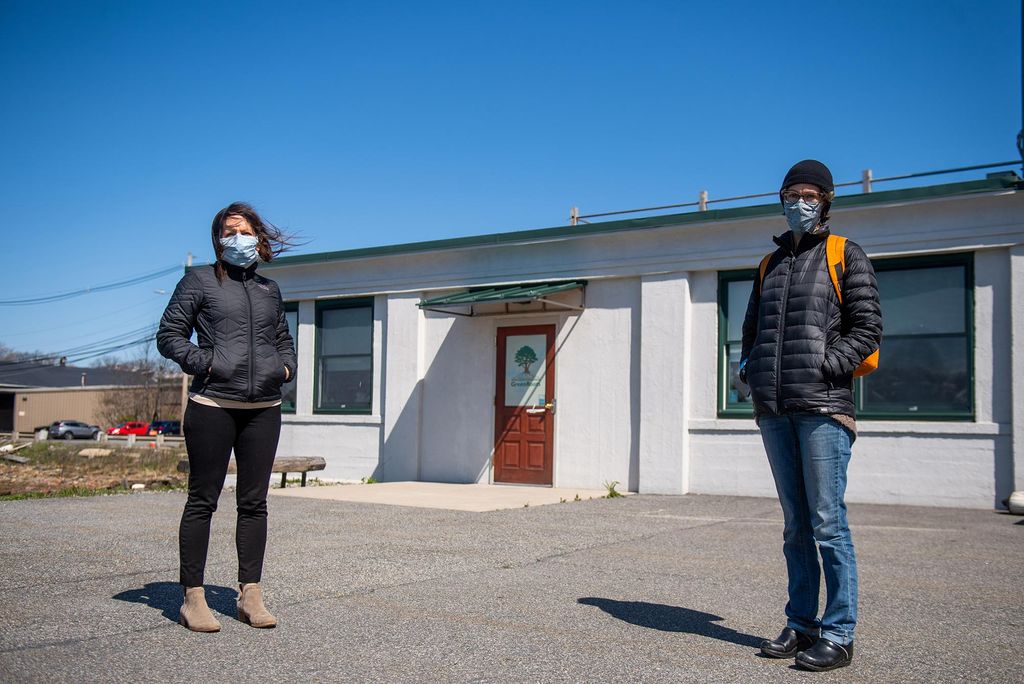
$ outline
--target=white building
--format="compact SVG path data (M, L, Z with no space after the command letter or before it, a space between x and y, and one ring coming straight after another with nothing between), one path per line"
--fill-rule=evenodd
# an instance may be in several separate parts
M758 262L785 227L778 203L757 206L281 258L262 271L280 283L297 343L299 366L282 432L280 454L325 456L327 478L464 482L526 482L595 489L612 480L631 491L775 496L773 482L742 386L733 381L742 316ZM863 245L878 272L885 328L880 371L858 382L859 432L850 469L848 501L992 508L1024 482L1024 186L1014 174L993 174L982 180L840 197L833 206L833 230Z

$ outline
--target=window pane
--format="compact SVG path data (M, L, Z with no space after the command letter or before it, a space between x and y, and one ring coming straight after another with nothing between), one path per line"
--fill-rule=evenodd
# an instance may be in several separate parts
M739 379L738 373L741 350L741 344L726 344L728 382L726 388L726 407L744 407L751 406L750 393L749 387Z
M728 286L727 298L728 305L727 318L728 322L727 335L727 340L742 340L742 325L754 281L750 280L743 281L729 281Z
M881 271L877 273L884 323L884 334L965 333L965 270L963 266L944 267Z
M329 309L321 311L321 353L325 356L344 354L370 354L372 345L372 309L368 307Z
M285 409L294 409L296 400L296 391L295 374L293 374L290 380L282 386L282 404ZM289 332L293 340L297 347L297 324L298 312L294 310L289 311L285 311L285 318L288 325Z
M909 414L935 412L958 412L967 413L971 411L971 391L966 337L956 338L933 338L923 336L910 339L883 340L879 370L863 378L861 406L863 411L878 412L895 412ZM957 297L962 300L964 296L962 288Z
M371 355L366 356L322 358L320 362L320 379L318 408L337 409L371 409L372 367Z

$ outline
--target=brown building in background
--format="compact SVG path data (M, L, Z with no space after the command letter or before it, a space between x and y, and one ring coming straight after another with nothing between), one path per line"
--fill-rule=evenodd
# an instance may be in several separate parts
M125 370L32 364L23 362L0 362L0 432L28 432L59 420L77 420L105 428L118 419L111 410L112 399L135 395L155 394L157 385L143 374ZM168 402L156 399L141 404L147 413L158 412L162 409L180 414L180 399L172 388L174 409L164 406ZM152 415L141 415L138 420L150 420ZM177 415L159 416L159 418L174 419ZM168 382L160 382L159 387L164 387Z

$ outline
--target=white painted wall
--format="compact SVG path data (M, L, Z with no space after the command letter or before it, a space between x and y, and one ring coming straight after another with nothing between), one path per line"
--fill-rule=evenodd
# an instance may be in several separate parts
M975 423L949 422L858 421L858 434L849 471L848 502L893 503L991 508L998 505L1013 489L1012 417L1013 413L1010 337L1010 262L1007 249L985 249L975 253ZM757 429L749 419L717 419L717 374L708 375L705 370L716 368L717 358L717 309L695 308L694 331L700 331L702 344L695 345L696 403L690 446L690 491L695 493L775 496L774 485ZM709 292L718 275L710 271L694 278L697 287Z
M977 508L991 508L996 504L994 475L999 454L1005 452L1009 437L1006 431L992 424L879 421L858 421L859 435L854 444L847 491L847 501L862 503L889 503ZM691 492L700 493L774 497L776 493L759 434L752 421L741 420L692 421Z
M676 493L689 491L689 427L692 366L692 311L689 274L685 273L671 273L643 277L641 285L641 336L640 357L641 379L639 428L640 432L639 491L645 493Z
M344 415L316 414L313 407L315 332L315 303L311 301L300 301L296 345L298 360L296 383L296 412L283 416L278 452L280 456L322 456L328 462L325 471L313 472L311 476L329 480L356 480L374 475L380 457L381 407L384 350L383 346L387 296L376 296L374 305L373 354L374 358L372 415Z
M427 481L466 483L486 481L492 451L494 378L494 350L493 319L456 317L425 311L423 346L425 368L422 384L422 433L419 479Z
M557 401L554 485L600 489L604 482L619 481L619 489L636 491L639 465L639 404L640 280L632 279L593 280L587 287L586 310L582 315L568 317L558 338L560 346L556 360L556 395Z
M285 417L281 453L324 455L330 463L325 477L488 482L494 435L495 334L498 326L555 323L559 348L556 364L555 485L593 488L613 479L632 491L776 496L758 432L752 420L717 418L718 328L717 271L753 267L772 246L770 236L783 230L782 220L764 217L434 252L391 255L273 269L287 299L304 299L299 310L297 415ZM957 250L975 252L975 387L977 419L974 423L861 421L850 470L849 501L990 507L1014 488L1024 489L1024 406L1020 389L1024 348L1024 193L993 193L835 211L836 232L849 236L875 257ZM312 409L313 297L376 295L374 413L369 416L317 416ZM585 312L465 318L421 311L415 306L421 297L481 284L501 284L575 277L588 279Z
M379 417L361 416L284 416L281 437L277 453L282 456L321 456L328 462L325 471L311 472L309 476L330 480L357 480L374 474L378 462L379 450L380 421Z
M1012 454L1014 491L1024 491L1024 244L1017 244L1009 250L1010 270L1010 321L1011 331L1009 340L1011 361L1011 397L1012 405L1011 414Z
M424 320L417 306L420 296L419 292L389 296L386 303L385 337L383 366L385 380L382 399L384 410L380 449L380 460L373 477L382 481L418 480L420 476L420 453L423 366L421 361Z
M628 231L534 240L517 243L349 259L323 263L266 265L267 275L278 281L287 300L404 292L569 278L636 277L668 272L705 271L754 267L772 245L770 236L786 230L782 216L725 220ZM855 240L874 256L883 256L1006 247L1024 242L1024 193L999 192L833 210L836 231Z

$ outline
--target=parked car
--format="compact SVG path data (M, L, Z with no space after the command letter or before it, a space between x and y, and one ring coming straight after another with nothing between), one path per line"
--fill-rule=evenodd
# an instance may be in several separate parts
M95 439L100 431L99 426L86 424L80 421L66 420L53 422L47 429L49 439L64 439L68 440L77 438L90 439Z
M165 421L155 421L149 425L149 435L155 435L159 434L170 435L181 435L181 426L180 421L172 420L167 420Z
M144 436L148 434L149 428L149 424L145 422L130 421L122 423L116 427L107 428L107 435L140 435Z

